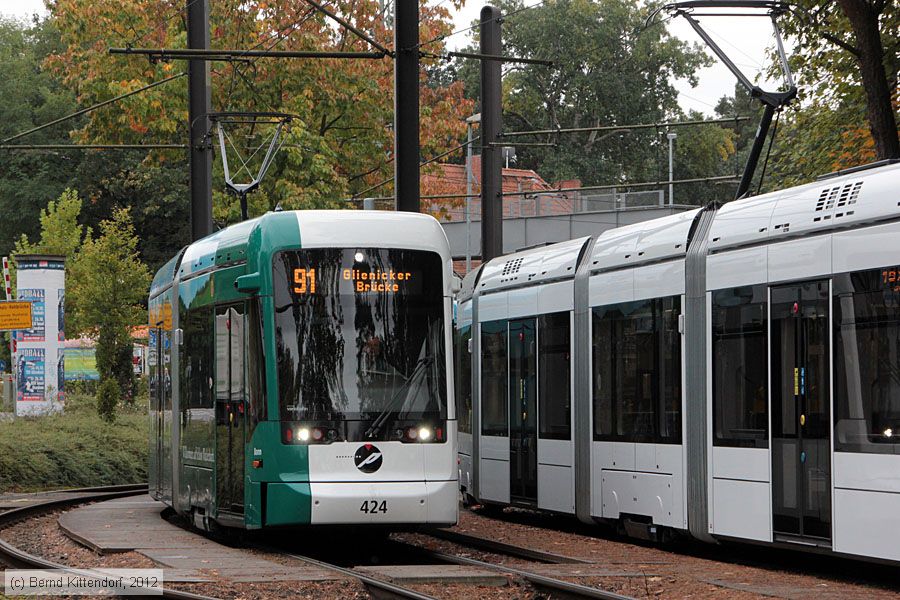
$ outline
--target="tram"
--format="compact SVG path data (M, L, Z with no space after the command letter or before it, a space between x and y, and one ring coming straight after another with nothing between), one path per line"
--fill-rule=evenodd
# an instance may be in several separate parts
M656 539L683 532L703 541L732 540L819 551L860 558L900 562L895 532L900 531L900 265L900 165L894 161L827 175L814 183L611 230L593 238L587 237L495 258L467 276L459 295L456 328L456 375L459 382L456 399L460 438L460 487L466 501L575 514L583 522L606 522L636 537Z
M157 272L149 296L150 354L150 493L204 529L349 524L389 527L456 524L458 514L456 423L452 398L451 311L451 259L446 235L435 219L425 215L368 211L278 211L234 225L190 245Z

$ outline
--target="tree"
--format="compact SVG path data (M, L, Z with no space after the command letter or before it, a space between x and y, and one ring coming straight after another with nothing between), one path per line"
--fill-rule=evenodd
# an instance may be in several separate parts
M622 125L684 119L672 81L680 77L696 83L695 70L711 62L698 45L685 43L669 35L664 25L645 27L649 8L636 0L554 0L526 9L523 0L504 0L499 3L502 12L509 15L503 22L504 54L553 60L553 68L537 65L512 65L505 67L503 87L504 130L509 131ZM662 128L614 132L589 132L514 139L509 142L515 147L517 140L558 144L550 147L517 146L517 166L536 170L547 181L578 179L585 185L624 183L667 178L667 141ZM696 136L679 127L679 136L692 137L699 147L677 144L681 162L703 155L718 160L732 151L726 130L715 126ZM479 92L478 64L466 64L459 67L459 75L466 83L467 96L476 97ZM711 176L705 159L695 165L678 164L680 172ZM446 73L434 74L434 78L445 79Z
M231 63L216 62L211 65L214 110L281 111L295 114L285 144L269 170L259 195L267 205L253 204L254 212L281 204L284 208L343 207L347 196L387 177L392 171L393 65L391 60L287 60L263 59ZM87 0L58 0L51 5L52 16L60 28L65 49L49 59L47 65L78 93L79 103L91 104L177 73L187 66L182 63L151 63L136 57L109 56L108 46L185 47L183 0L136 0L128 3ZM287 0L224 0L211 6L211 46L222 48L275 48L285 50L371 51L371 47L303 2ZM80 141L128 142L184 142L187 118L186 85L182 79L121 101L113 109L94 112L86 124L73 135ZM463 117L471 113L471 103L462 98L462 84L422 88L421 144L423 156L434 155L455 145L465 129ZM379 0L339 0L328 7L390 47L392 35ZM450 5L421 6L420 29L423 42L450 32ZM146 159L147 164L178 161L180 154L159 151ZM235 219L234 199L216 196L229 204L216 212L218 218ZM214 181L222 182L220 166L215 165ZM441 52L442 44L428 44L428 51ZM439 59L427 58L426 67Z
M115 379L124 399L133 398L132 345L129 327L146 321L146 311L142 306L151 277L146 265L139 260L138 243L129 209L117 208L110 218L100 222L98 237L88 235L74 262L66 298L72 309L72 316L68 326L73 332L90 335L97 340L97 367L102 380Z
M84 227L77 222L81 212L82 202L75 190L66 188L57 200L51 200L46 209L41 211L39 220L41 228L39 240L35 243L30 242L28 237L24 232L16 243L15 254L46 254L62 256L68 260L74 257L82 242Z
M888 0L800 0L798 10L786 23L785 32L796 40L796 46L792 64L799 73L807 99L818 109L843 112L845 117L860 115L864 121L838 121L837 126L846 131L857 128L866 122L871 140L873 159L898 158L900 153L896 113L898 105L897 87L900 70L900 10L896 2ZM847 153L851 158L866 144L855 131L845 139Z
M58 33L47 22L27 23L0 17L0 63L4 66L0 83L0 139L5 139L40 124L51 121L75 110L76 104L74 94L61 85L54 77L39 68L46 55L59 50ZM77 153L46 153L31 151L0 151L0 228L0 253L8 255L22 234L34 238L39 232L38 212L51 200L58 197L68 185L71 172L79 167L82 157ZM67 124L60 124L11 142L36 144L57 142L66 136Z

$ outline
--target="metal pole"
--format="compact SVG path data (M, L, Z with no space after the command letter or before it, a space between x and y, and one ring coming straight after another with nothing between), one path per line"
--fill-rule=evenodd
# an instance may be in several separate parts
M398 211L420 212L419 108L419 52L418 47L419 19L418 15L419 5L418 0L396 0L395 7L394 43L395 47L395 118L394 123L395 145L394 149L396 206Z
M471 207L472 183L472 171L473 151L472 147L473 137L473 122L467 119L467 138L466 175L465 221L466 223L466 258L465 269L468 274L471 270Z
M503 254L502 225L503 203L502 191L501 148L491 143L497 141L502 128L501 115L501 62L492 60L481 60L481 120L482 158L481 162L482 242L482 261L486 262ZM501 55L501 41L500 10L492 6L484 6L480 14L480 54Z
M736 200L743 197L749 190L756 167L758 163L775 110L774 106L766 104L764 110L743 174L735 195Z
M15 331L9 331L10 364L11 382L12 387L11 391L11 395L13 410L14 414L16 411L16 383L15 379L16 375L16 354ZM3 255L2 260L2 265L5 288L5 299L8 301L13 299L12 294L8 257Z
M674 179L673 174L673 143L677 136L677 134L673 132L668 132L667 136L669 147L669 205L674 206L674 187L673 183Z
M197 240L212 233L212 153L205 142L205 138L209 130L210 94L208 61L191 59L188 68L188 87L190 138L190 179L192 240ZM189 49L207 49L209 45L209 9L208 0L187 0L187 44Z

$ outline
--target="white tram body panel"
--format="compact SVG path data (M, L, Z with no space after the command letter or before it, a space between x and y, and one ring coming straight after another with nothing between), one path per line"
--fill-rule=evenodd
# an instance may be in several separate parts
M681 436L683 415L678 411L677 435L660 436L652 433L640 442L614 431L600 433L594 423L591 457L591 515L596 518L649 517L653 524L679 529L686 529L685 457ZM685 256L690 229L697 210L613 230L596 240L591 253L588 302L589 310L640 305L658 298L675 298L680 306L685 292ZM591 372L596 380L591 383L596 391L603 384L596 381L602 371L597 361L617 360L607 348L597 347L591 334L591 347L578 349L591 354ZM651 385L652 373L644 372L642 385L646 388ZM678 361L676 378L679 386L683 378L683 365ZM657 419L667 419L656 405L651 408ZM678 336L679 351L683 356L683 342ZM592 332L597 322L596 317L590 320Z
M577 515L581 519L626 522L626 531L655 535L660 528L688 532L701 540L732 539L823 550L849 556L900 562L900 549L892 532L900 531L900 194L900 164L885 164L832 175L811 184L611 230L591 240L574 240L495 258L472 275L465 319L472 323L471 394L473 433L469 463L474 484L467 492L478 501L528 506ZM523 493L521 457L523 420L514 414L490 415L503 397L511 409L521 405L522 390L537 394L538 419L559 400L541 397L541 326L529 331L532 318L560 312L570 313L569 401L571 430L565 440L536 436L535 493ZM521 377L523 360L515 340L538 345L535 387ZM505 340L509 347L491 349Z
M479 499L500 503L514 503L562 513L574 513L574 459L572 395L575 377L569 361L575 348L571 334L574 304L573 283L578 261L586 247L588 237L525 251L485 264L477 279L474 319L476 326L472 358L474 379L473 395L479 407L486 394L492 399L490 411L481 415L472 436L477 438L477 491Z

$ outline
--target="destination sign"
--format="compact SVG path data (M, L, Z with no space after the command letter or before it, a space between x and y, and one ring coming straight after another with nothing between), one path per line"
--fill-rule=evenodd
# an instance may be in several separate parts
M341 278L351 283L353 291L360 294L373 292L386 293L397 293L414 280L413 272L392 269L384 270L369 270L345 268L341 270ZM315 294L317 290L317 268L294 268L293 273L293 290L295 294L300 295Z

